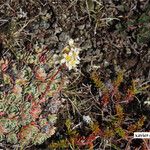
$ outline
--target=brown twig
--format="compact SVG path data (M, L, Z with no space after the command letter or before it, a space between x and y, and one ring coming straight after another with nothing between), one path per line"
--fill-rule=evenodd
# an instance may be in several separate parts
M62 68L62 66L60 66L57 71L50 79L47 85L45 90L41 96L40 100L44 98L46 94L50 87L51 82L52 82L61 70Z

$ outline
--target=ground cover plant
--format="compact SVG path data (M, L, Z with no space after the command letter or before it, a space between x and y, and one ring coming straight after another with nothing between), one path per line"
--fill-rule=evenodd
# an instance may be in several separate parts
M74 69L79 62L80 59L78 55L80 50L74 45L74 41L70 39L69 46L64 47L62 54L62 58L55 55L51 58L47 53L47 49L42 48L35 44L35 53L29 56L22 68L20 69L17 68L17 62L10 65L8 60L2 58L1 63L1 68L2 82L1 87L2 89L0 94L1 98L0 110L1 120L0 118L1 136L1 141L6 140L8 143L15 144L19 143L19 148L23 149L31 144L35 144L34 145L43 143L45 140L55 133L55 129L54 124L56 122L57 116L58 111L62 104L62 103L59 97L59 92L64 88L67 81L62 73L63 68ZM56 56L57 60L61 64L57 67L55 66ZM11 72L6 71L12 66Z
M133 132L138 131L143 131L143 127L146 122L147 124L147 119L145 115L140 114L140 112L135 112L132 114L135 109L131 108L136 104L138 108L138 111L142 111L139 100L136 96L138 93L142 94L148 87L147 85L143 87L139 86L134 79L127 88L125 82L124 84L123 72L118 73L118 75L114 81L110 81L109 83L105 84L101 80L98 74L94 71L91 75L91 78L95 85L96 90L94 88L94 93L92 92L92 88L86 87L85 91L86 95L91 95L90 100L86 100L86 108L84 102L76 103L73 101L74 103L72 107L74 107L76 113L73 115L75 118L71 120L71 118L66 120L65 125L66 131L65 129L64 136L57 142L53 142L49 145L51 149L58 149L60 148L65 149L69 148L70 149L103 149L107 148L116 149L128 149L131 142L134 141L133 136ZM143 141L146 143L141 144L141 149L149 149L148 141ZM82 109L88 109L86 113L91 114L89 115L82 115L79 113L85 113ZM81 117L77 122L73 120L76 118L77 114ZM132 121L132 116L137 115L137 120ZM95 91L97 90L99 93L99 97L95 97ZM80 94L75 93L79 96ZM82 112L77 112L80 110ZM134 110L127 110L132 109Z
M150 106L149 91L150 73L149 69L150 55L150 39L149 35L150 17L150 7L149 0L123 0L119 1L115 0L48 0L1 0L0 3L0 149L26 149L37 150L48 149L52 150L56 149L69 149L73 150L80 149L110 149L115 150L126 149L137 149L146 150L150 149L150 143L149 139L133 139L133 133L138 131L141 132L150 131Z

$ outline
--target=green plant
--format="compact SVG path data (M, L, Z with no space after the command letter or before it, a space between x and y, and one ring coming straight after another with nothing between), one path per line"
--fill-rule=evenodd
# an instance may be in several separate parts
M66 119L65 126L66 127L65 131L65 135L59 140L54 140L50 143L49 147L52 149L94 149L99 141L102 149L107 147L116 149L120 149L119 146L121 140L127 142L131 140L131 136L134 132L142 130L144 124L146 119L145 115L141 115L138 119L133 122L128 122L128 120L133 119L131 114L125 110L129 108L128 104L137 100L137 94L141 93L147 90L149 86L140 83L136 80L132 80L128 86L124 78L124 71L119 71L115 79L108 83L111 85L109 85L100 79L100 75L95 71L91 74L91 78L97 89L100 89L101 93L100 98L100 102L95 105L99 107L98 111L100 110L99 114L101 117L100 121L93 116L92 120L96 121L90 121L90 124L85 124L83 126L73 129L73 126L76 126L73 119ZM124 91L120 88L123 84L125 86ZM86 129L84 133L79 132L84 129L82 128ZM83 116L83 123L84 121L85 116ZM82 124L82 121L79 123ZM78 110L81 111L83 110Z
M0 91L0 96L1 100L0 105L0 129L1 133L0 138L1 141L5 140L9 143L13 144L17 144L23 149L27 146L34 144L34 145L43 143L43 142L54 134L56 129L55 125L57 118L57 114L61 105L61 100L58 99L59 92L65 87L65 83L64 78L61 74L64 68L69 67L69 69L73 69L77 67L76 60L79 64L78 50L73 41L69 41L69 46L67 46L68 52L64 52L58 56L59 62L63 59L63 63L56 67L54 59L47 54L47 50L44 45L37 48L37 46L34 47L34 52L26 58L27 60L22 68L18 69L20 64L16 62L10 64L8 60L1 60L0 63L2 78L2 86L9 85L9 89L4 89L4 91ZM75 63L73 64L69 62L63 58L64 54L74 58ZM19 61L25 57L19 57L23 55L18 53L17 56ZM12 67L12 73L8 72L8 68ZM45 105L49 105L50 108L45 108ZM71 51L74 56L65 53L70 53Z

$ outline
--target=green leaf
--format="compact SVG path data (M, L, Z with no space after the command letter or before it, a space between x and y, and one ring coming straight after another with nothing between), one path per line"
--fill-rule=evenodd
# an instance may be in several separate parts
M0 134L0 142L2 142L5 138L5 137L1 132Z
M46 140L48 137L46 133L39 133L36 137L33 142L36 146L36 144L42 144L45 140L46 142Z
M116 150L120 150L121 149L116 146L117 145L112 144L111 143L112 148Z
M57 118L57 114L51 114L53 115L48 115L48 121L52 124L56 123Z
M145 14L142 14L140 18L138 20L139 23L149 23L150 21L150 16L144 13Z
M65 124L67 128L67 130L70 130L71 128L71 124L72 124L70 119L67 119L65 123Z
M120 127L118 128L116 128L115 131L120 137L124 138L125 136L125 131Z
M8 142L12 144L16 144L18 141L17 135L14 133L9 133L7 136L7 142Z

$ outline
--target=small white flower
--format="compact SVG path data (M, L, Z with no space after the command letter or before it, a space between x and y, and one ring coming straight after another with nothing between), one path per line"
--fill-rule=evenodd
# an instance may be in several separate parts
M74 42L73 39L70 39L69 42L69 46L71 47L66 47L63 51L62 57L63 57L61 61L61 64L66 64L66 66L67 66L69 70L74 69L76 69L77 65L80 63L80 59L79 54L80 49L74 46Z
M68 54L63 54L64 59L65 57L66 62L67 62L71 61L72 57L72 54L70 53Z
M78 65L80 63L79 59L80 60L79 56L79 52L77 51L78 52L72 51L71 50L68 54L64 53L66 54L63 54L63 59L61 60L61 64L64 63L65 63L69 70L70 70L77 67L77 63Z
M70 47L74 46L74 41L75 40L71 39L68 41L69 45L70 46L72 46Z
M83 115L83 121L87 123L88 124L92 123L92 119L89 117L91 116L87 116Z

